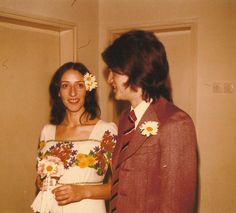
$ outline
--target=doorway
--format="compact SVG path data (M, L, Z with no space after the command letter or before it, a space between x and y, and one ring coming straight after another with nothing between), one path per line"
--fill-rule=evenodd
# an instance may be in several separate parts
M35 195L36 157L38 140L41 128L44 124L48 122L49 114L49 102L48 87L52 75L61 64L67 61L76 59L75 48L76 44L75 35L75 25L62 22L57 22L39 17L28 17L24 15L14 14L6 12L0 12L0 40L1 44L0 53L0 95L1 99L0 110L0 150L1 172L0 181L2 185L0 199L1 212L32 212L30 207Z

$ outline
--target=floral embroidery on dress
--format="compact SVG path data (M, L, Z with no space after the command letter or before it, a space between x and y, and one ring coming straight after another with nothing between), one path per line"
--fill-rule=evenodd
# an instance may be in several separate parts
M101 176L105 173L107 166L110 162L112 158L112 152L114 148L116 143L115 136L111 134L111 132L107 130L104 134L101 142L100 146L95 146L93 150L90 150L89 154L78 153L78 151L74 149L74 144L70 141L61 141L52 146L43 154L42 150L45 146L46 142L44 141L40 141L39 146L38 156L39 160L41 160L49 156L54 156L60 158L64 165L64 168L67 169L70 167L74 166L78 166L81 168L85 168L89 167L94 169L97 170L97 174Z
M46 143L45 141L40 141L38 147L39 150L41 150L45 147Z
M78 151L73 149L74 147L73 143L68 141L63 141L65 142L59 142L49 148L44 154L40 151L39 153L39 157L41 160L46 157L49 156L55 156L59 158L60 158L64 165L64 168L67 169L72 166L74 165L76 158L77 152Z
M115 146L116 142L115 136L113 135L108 131L106 131L103 136L103 138L100 147L95 147L94 150L90 151L90 154L88 154L92 156L96 159L96 163L94 163L91 167L96 169L98 175L102 175L105 173L106 169L106 165L109 164L112 158L112 152Z
M76 165L80 167L80 168L93 167L93 165L94 165L96 161L95 157L93 157L93 156L89 154L90 155L79 153L76 158L75 166Z

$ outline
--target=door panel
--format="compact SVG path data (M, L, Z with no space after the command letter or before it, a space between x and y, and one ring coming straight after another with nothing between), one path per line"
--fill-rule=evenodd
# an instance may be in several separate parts
M174 29L162 32L156 32L155 34L162 42L165 46L169 63L170 71L170 77L172 90L172 94L173 102L182 109L186 111L195 120L196 90L196 84L197 78L196 80L195 63L195 48L193 34L193 29L190 27L186 27L184 28L180 27Z

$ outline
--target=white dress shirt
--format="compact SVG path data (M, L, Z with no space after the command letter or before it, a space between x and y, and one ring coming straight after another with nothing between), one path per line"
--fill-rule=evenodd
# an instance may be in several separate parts
M136 128L142 117L147 109L151 103L151 101L149 102L147 102L143 100L143 101L134 108L131 106L131 110L134 110L137 120L135 122L135 128Z

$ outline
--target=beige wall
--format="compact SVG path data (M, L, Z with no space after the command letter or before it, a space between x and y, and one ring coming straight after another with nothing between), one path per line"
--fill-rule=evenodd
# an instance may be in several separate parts
M51 18L70 22L74 23L77 27L77 51L78 59L82 62L87 65L90 70L95 73L97 72L98 68L97 62L98 58L98 0L59 0L61 1L55 0L0 0L0 9L12 10L18 13L27 15L28 16L39 16L47 18Z
M66 0L56 1L50 0L0 0L0 8L13 10L23 14L47 17L72 22L76 24L78 28L78 37L77 47L78 59L86 64L91 71L99 74L100 89L99 87L100 98L100 102L103 113L103 118L110 120L112 117L112 104L107 101L108 89L101 71L105 67L101 61L98 53L102 51L107 44L109 36L109 30L116 29L129 28L135 26L146 26L179 22L194 18L197 22L197 62L196 66L197 72L197 92L196 121L200 158L200 176L201 184L200 213L232 213L236 211L236 186L235 182L236 176L236 156L234 152L236 149L236 115L235 111L236 99L235 89L232 94L221 92L221 86L226 82L232 82L235 86L236 78L235 70L236 66L235 54L236 48L235 38L236 24L236 4L234 0L130 0L77 0L72 6L73 0ZM222 93L212 93L213 82L219 82L219 91ZM14 202L14 198L9 198L9 206ZM22 154L25 148L21 147L20 152ZM29 171L33 171L32 167Z
M142 26L159 25L171 23L180 23L186 20L192 19L196 20L197 26L197 61L196 65L197 73L197 89L196 124L198 136L198 142L200 157L200 213L232 213L236 211L236 156L234 153L236 149L236 93L235 88L233 93L224 93L223 83L232 82L235 87L236 82L236 76L235 72L236 64L236 44L235 40L236 34L236 2L233 0L177 0L106 0L100 0L99 8L99 30L100 34L99 41L99 50L102 51L107 44L110 30ZM102 91L102 109L107 112L104 116L108 119L112 117L112 104L107 102L107 96ZM219 82L219 88L215 89L222 93L213 93L213 84ZM103 62L100 62L100 69L104 68Z

